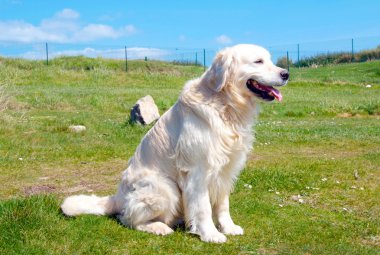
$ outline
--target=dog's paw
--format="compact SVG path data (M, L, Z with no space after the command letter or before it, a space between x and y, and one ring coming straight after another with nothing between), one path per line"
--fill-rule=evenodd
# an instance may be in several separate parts
M225 226L221 226L220 228L222 233L226 234L227 235L242 235L244 234L244 230L240 226L233 224L235 225Z
M204 234L201 235L201 240L205 242L219 243L223 243L227 241L227 240L226 236L218 231L213 231L212 233L208 233Z
M136 226L136 229L142 231L147 232L158 235L166 235L170 234L174 232L169 226L161 222L151 222L153 223L143 224Z

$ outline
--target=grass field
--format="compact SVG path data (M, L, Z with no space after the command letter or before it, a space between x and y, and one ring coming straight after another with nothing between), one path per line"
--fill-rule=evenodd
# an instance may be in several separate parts
M203 67L184 66L155 62L131 62L129 74L123 71L123 62L99 59L73 58L52 60L48 67L41 62L0 58L0 254L380 254L380 62L373 62L322 67L314 69L292 69L290 85L282 89L284 99L282 103L263 104L256 130L257 139L252 153L231 197L231 212L235 222L245 229L245 236L230 237L225 244L207 244L180 228L171 236L159 237L125 228L114 218L90 216L67 218L60 213L59 205L64 197L71 194L94 193L102 195L114 193L121 174L139 142L149 128L130 124L128 120L129 111L138 98L147 94L152 95L162 113L175 102L185 81L203 73ZM72 134L67 130L70 124L84 124L88 130L82 134Z

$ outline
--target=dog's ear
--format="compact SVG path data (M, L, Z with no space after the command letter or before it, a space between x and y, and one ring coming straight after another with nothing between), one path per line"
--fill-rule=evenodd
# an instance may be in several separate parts
M233 72L235 65L235 58L230 49L226 48L218 53L214 60L212 65L208 71L206 75L209 79L209 81L212 85L212 89L217 92L220 92L230 79L232 79Z

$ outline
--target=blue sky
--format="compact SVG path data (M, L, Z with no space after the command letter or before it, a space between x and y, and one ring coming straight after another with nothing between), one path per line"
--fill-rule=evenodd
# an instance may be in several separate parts
M42 1L38 0L0 0L0 44L12 44L19 43L30 44L43 42L78 45L82 44L100 46L126 45L130 47L175 48L197 49L201 48L216 49L239 43L254 43L268 47L272 46L312 42L319 42L355 38L380 37L380 0L317 0L302 0L284 1L266 0L202 1L198 0L186 1L155 1L151 0L137 1L127 1L111 0L107 1L91 0Z

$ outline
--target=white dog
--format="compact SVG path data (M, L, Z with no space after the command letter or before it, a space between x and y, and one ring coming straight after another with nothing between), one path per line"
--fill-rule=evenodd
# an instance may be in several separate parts
M286 85L290 74L285 70L274 65L271 61L269 52L259 46L243 44L224 49L218 53L212 65L201 77L187 82L176 104L167 111L144 137L129 162L128 167L123 173L117 194L107 197L79 195L66 198L61 207L64 214L71 216L82 214L111 215L116 214L121 222L128 227L164 236L173 232L172 226L184 219L191 232L199 235L202 241L220 243L226 241L226 235L243 235L243 229L234 223L229 213L229 196L235 181L243 168L254 139L252 133L256 112L257 101L281 100L281 93L273 87Z

